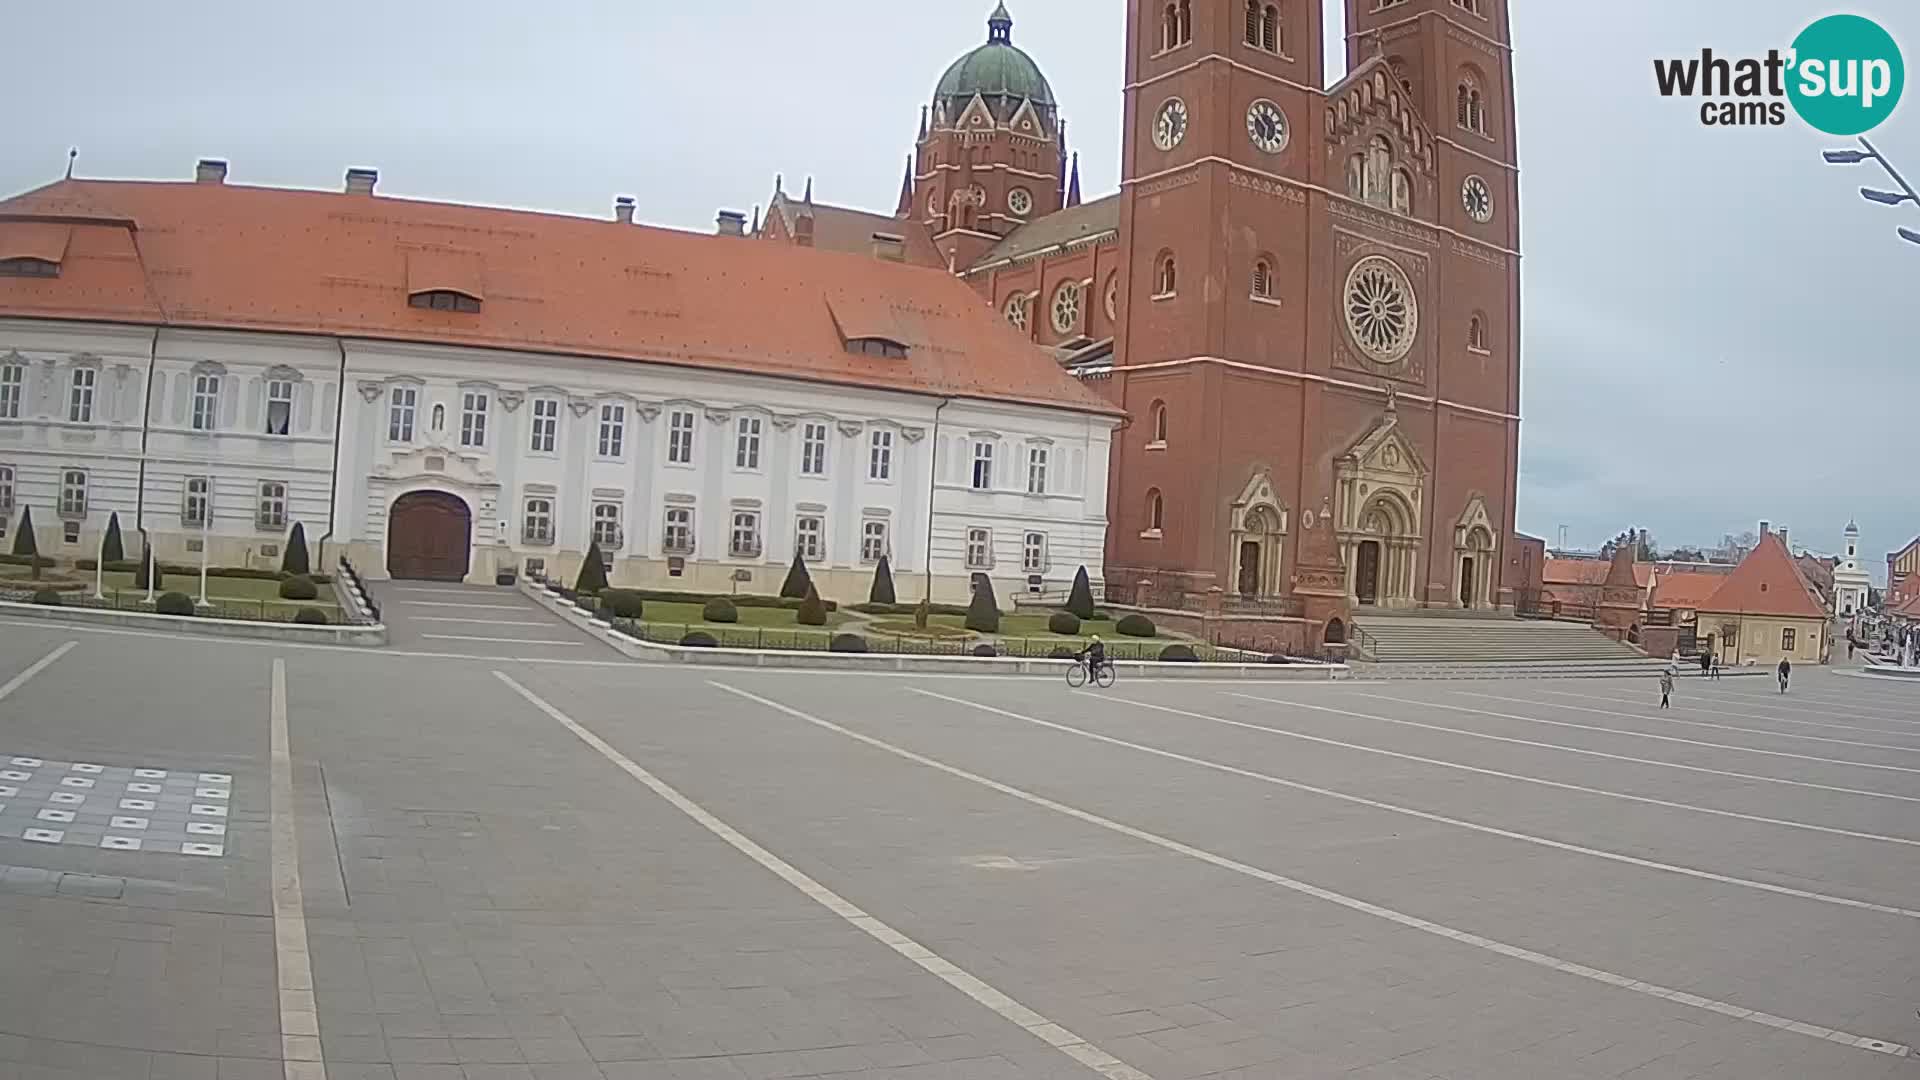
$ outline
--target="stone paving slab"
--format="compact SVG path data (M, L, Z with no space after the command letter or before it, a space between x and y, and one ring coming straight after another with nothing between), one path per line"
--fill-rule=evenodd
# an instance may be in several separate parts
M71 762L0 753L0 838L48 844L71 844L117 851L141 851L207 857L224 857L233 777L228 773L103 764L95 761Z

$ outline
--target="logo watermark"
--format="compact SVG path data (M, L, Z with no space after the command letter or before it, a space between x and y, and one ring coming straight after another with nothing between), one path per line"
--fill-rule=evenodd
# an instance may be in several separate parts
M1842 14L1823 17L1803 29L1786 50L1771 49L1762 57L1728 58L1703 47L1699 57L1654 60L1655 84L1662 97L1703 98L1698 112L1703 126L1780 126L1786 123L1789 106L1808 125L1829 135L1863 135L1883 123L1897 107L1904 88L1904 61L1897 42L1876 22L1858 15Z

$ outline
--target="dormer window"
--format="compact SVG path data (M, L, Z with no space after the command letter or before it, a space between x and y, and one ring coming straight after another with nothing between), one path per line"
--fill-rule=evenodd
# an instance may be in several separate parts
M903 358L907 356L908 346L900 342L878 337L851 338L847 342L847 350L852 354L892 358Z
M417 308L465 313L479 313L481 309L481 302L478 298L452 290L431 290L412 293L409 298L409 306Z
M0 276L18 277L51 278L59 276L60 263L46 259L31 257L17 257L13 258L0 259Z

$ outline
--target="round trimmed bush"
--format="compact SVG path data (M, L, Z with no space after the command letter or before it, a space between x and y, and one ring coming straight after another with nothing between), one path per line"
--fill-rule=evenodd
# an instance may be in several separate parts
M1068 636L1077 635L1081 628L1081 618L1069 611L1059 611L1050 616L1048 623L1048 628L1052 633Z
M177 616L195 616L195 604L192 598L181 592L168 592L159 596L155 602L155 610L158 614Z
M1153 622L1145 616L1137 613L1131 613L1122 617L1114 626L1119 634L1132 637L1149 638L1156 636L1156 628Z
M718 647L718 642L712 635L702 631L691 631L683 636L678 645L684 647L709 648Z
M739 621L738 611L734 603L726 597L716 597L706 602L703 608L703 619L710 623L733 624Z
M49 588L43 588L38 590L33 594L32 601L35 605L48 606L61 606L62 600L59 592Z
M1199 658L1190 646L1180 643L1176 643L1167 646L1160 651L1158 659L1163 662L1197 662Z
M869 651L866 639L861 635L849 633L844 633L833 636L830 645L830 651L837 653L851 653L864 654Z
M1075 651L1065 646L1055 646L1049 654L1049 658L1059 660L1070 660L1077 659L1078 655Z
M977 657L994 657L999 655L995 647L991 644L982 643L974 647L971 654Z
M294 575L282 580L277 591L282 599L296 600L312 600L318 597L318 588L314 581L306 575Z
M644 609L644 601L638 593L631 590L621 589L608 589L600 594L600 611L611 618L641 619Z
M1290 657L1282 653L1274 653L1266 657L1265 663L1270 664L1282 665L1289 664L1293 662Z
M295 615L293 622L300 625L329 625L330 621L326 614L318 608L310 607L302 607Z

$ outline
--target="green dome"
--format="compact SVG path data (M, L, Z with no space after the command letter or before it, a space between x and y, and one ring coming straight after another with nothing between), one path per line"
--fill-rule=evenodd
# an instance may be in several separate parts
M1050 85L1033 59L1011 43L1012 20L1002 2L989 20L989 41L955 61L940 79L935 92L936 100L965 102L977 94L988 98L1029 99L1037 105L1055 105Z

